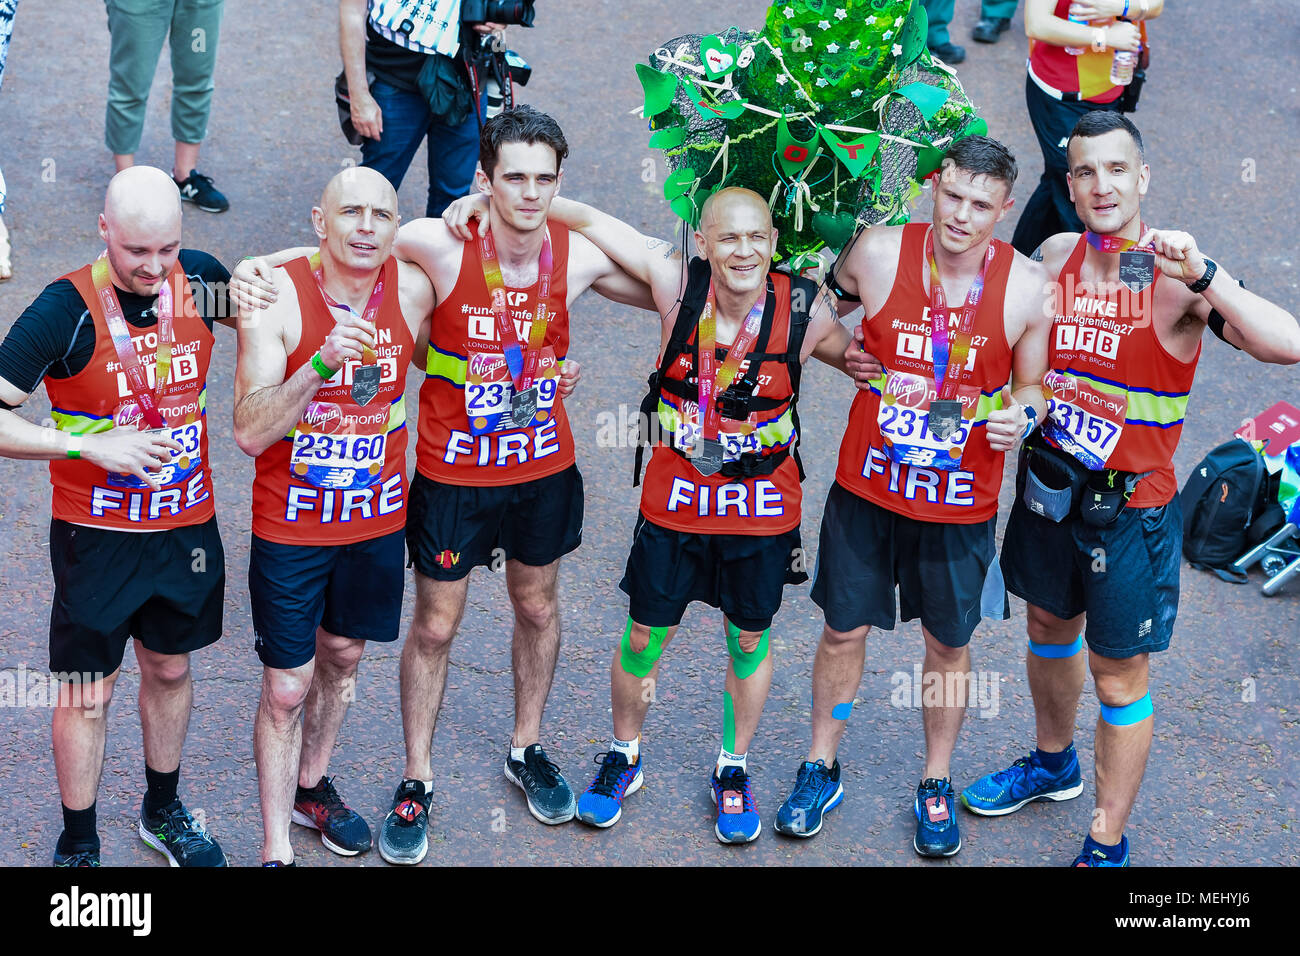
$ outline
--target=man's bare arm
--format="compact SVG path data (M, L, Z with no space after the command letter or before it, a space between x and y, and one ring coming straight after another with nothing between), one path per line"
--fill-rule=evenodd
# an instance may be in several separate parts
M852 339L851 333L839 322L833 294L824 286L817 290L815 301L809 317L809 323L802 346L800 360L805 363L810 355L846 374L852 375L847 365L845 353Z

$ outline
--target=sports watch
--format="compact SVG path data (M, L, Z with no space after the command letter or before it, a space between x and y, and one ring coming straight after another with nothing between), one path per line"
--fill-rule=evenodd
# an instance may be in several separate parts
M1193 283L1188 284L1188 287L1191 292L1198 294L1202 293L1211 283L1217 270L1217 263L1208 257L1203 257L1206 264L1206 269L1202 276Z

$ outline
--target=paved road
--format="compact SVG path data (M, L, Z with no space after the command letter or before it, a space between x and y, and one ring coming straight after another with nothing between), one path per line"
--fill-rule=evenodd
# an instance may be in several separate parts
M510 731L509 613L501 575L476 571L436 741L431 863L607 863L920 864L911 849L911 796L921 769L921 714L891 704L895 673L910 674L922 648L917 624L872 636L858 704L842 748L847 798L818 839L795 844L766 833L748 848L722 848L713 839L707 772L718 747L724 653L717 614L693 607L667 660L644 737L648 782L612 832L538 826L499 771ZM1192 865L1298 863L1296 724L1300 687L1293 657L1300 632L1300 587L1272 600L1187 569L1174 646L1154 660L1152 690L1158 717L1150 767L1131 824L1135 863ZM1137 121L1146 132L1153 173L1147 221L1191 230L1205 249L1264 295L1296 309L1299 272L1294 244L1297 7L1283 0L1246 4L1174 3L1154 28L1155 62ZM228 0L211 133L201 166L231 198L225 216L186 213L186 242L226 260L310 240L309 209L326 178L357 156L337 131L330 89L337 65L334 5ZM9 183L16 278L0 287L0 328L5 328L47 282L93 258L100 248L94 224L112 163L101 141L108 38L101 6L71 0L22 5L0 104L0 159ZM636 511L629 449L597 446L602 418L636 403L657 342L648 316L589 297L574 311L575 352L588 371L570 411L587 486L585 545L562 565L565 645L544 727L549 750L577 786L584 786L609 732L607 661L627 611L618 583ZM560 119L573 146L563 188L661 236L674 229L656 184L641 182L645 126L629 113L641 100L631 66L662 38L761 23L764 4L742 0L720 19L713 4L570 0L539 3L538 28L511 38L536 68L526 99ZM235 337L221 329L211 372L212 456L230 572L224 641L195 658L195 706L184 763L183 796L204 814L236 866L256 863L261 839L250 738L260 679L245 590L252 463L229 440ZM0 509L7 559L0 570L0 668L40 670L47 661L49 492L42 465L0 460ZM821 622L805 588L790 589L773 637L776 676L751 764L763 819L770 821L807 743L811 661ZM47 710L0 707L0 865L46 865L60 828ZM369 649L332 768L343 795L373 823L385 813L402 764L396 646ZM1013 601L1013 620L983 624L973 643L975 665L988 679L987 717L969 716L952 768L959 787L1031 746L1033 718L1023 665L1024 607ZM1283 396L1300 401L1296 370L1262 367L1208 338L1177 466L1180 477L1241 420ZM964 852L944 865L1068 863L1089 820L1088 798L1063 805L1033 805L1008 820L962 819ZM133 665L128 662L114 707L99 809L105 863L159 864L133 833L143 781ZM960 75L973 99L1023 164L1017 203L1026 201L1042 167L1023 104L1023 47L1020 19L996 47L973 45ZM812 549L852 391L837 375L819 366L805 376L806 545ZM166 56L138 158L165 166L170 160ZM294 847L306 865L382 865L376 854L343 862L299 830ZM1088 684L1076 738L1089 781L1096 703ZM400 194L408 217L424 208L420 157ZM975 3L961 3L953 35L962 42L977 15ZM42 394L25 411L39 422L48 411ZM1010 239L1015 212L997 232Z

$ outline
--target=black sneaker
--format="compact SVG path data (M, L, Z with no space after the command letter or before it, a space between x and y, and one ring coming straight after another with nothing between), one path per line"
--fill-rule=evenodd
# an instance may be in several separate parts
M546 755L540 744L534 744L525 749L523 761L516 761L507 753L504 769L505 777L525 792L529 810L536 819L545 824L558 825L573 819L577 811L575 796L558 768Z
M220 846L177 798L153 816L145 815L143 808L139 823L139 833L143 842L166 856L171 867L227 867L226 858Z
M350 856L370 850L372 843L371 831L364 819L344 803L333 786L331 778L322 777L313 791L297 786L291 822L320 831L323 846L340 855Z
M212 178L198 173L197 170L191 170L189 176L184 180L175 180L184 201L192 202L202 211L217 213L226 211L230 206L226 197L214 187Z
M956 854L961 849L961 840L954 807L955 795L949 778L936 779L927 778L919 785L914 802L914 813L917 821L914 848L919 855L927 857L948 857Z
M379 842L379 851L382 858L389 863L411 865L420 863L427 854L428 846L427 836L428 812L431 801L431 794L426 793L423 782L418 780L404 779L395 793L392 809L383 822Z
M991 44L997 42L1000 34L1008 30L1011 24L1009 18L981 17L972 32L972 38L978 42Z
M950 42L928 47L931 53L947 64L954 65L962 63L966 57L966 50L961 46Z
M100 867L100 846L97 841L93 846L87 846L71 849L66 853L60 853L57 848L54 852L52 866L57 867Z

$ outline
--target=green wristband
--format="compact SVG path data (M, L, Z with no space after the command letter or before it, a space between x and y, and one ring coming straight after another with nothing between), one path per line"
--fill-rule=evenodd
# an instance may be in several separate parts
M80 459L84 436L75 434L71 434L67 450L67 458L72 459Z
M321 376L322 380L327 381L334 377L336 371L330 369L324 362L319 351L311 357L311 364L317 373Z

